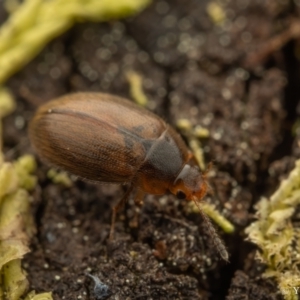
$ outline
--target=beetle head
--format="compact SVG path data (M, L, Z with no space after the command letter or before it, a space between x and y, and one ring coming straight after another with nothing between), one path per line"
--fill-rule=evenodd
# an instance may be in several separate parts
M173 183L169 188L171 192L179 199L185 199L189 201L193 201L197 202L201 200L205 196L209 189L209 186L206 179L206 173L201 173L198 166L193 162L195 161L191 161L185 164L183 168Z
M220 255L225 261L228 261L229 256L225 246L223 242L220 238L217 232L212 224L209 219L201 209L199 203L203 198L211 189L207 182L206 177L208 172L212 166L212 164L209 165L207 170L203 174L199 169L194 159L191 159L183 168L171 186L169 187L170 191L180 199L185 199L189 201L193 201L198 208L201 215L205 223L210 236Z

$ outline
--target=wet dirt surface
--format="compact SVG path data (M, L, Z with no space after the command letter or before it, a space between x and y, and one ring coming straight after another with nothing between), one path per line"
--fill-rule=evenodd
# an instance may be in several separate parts
M223 25L216 25L206 12L209 1L178 0L174 1L156 1L139 15L130 19L100 24L80 24L61 37L50 43L37 58L11 79L8 84L18 101L17 110L4 120L4 149L8 151L7 159L32 151L27 138L27 125L37 107L52 98L68 92L83 91L97 91L108 92L130 98L126 72L133 69L143 76L144 91L149 99L148 107L172 125L180 118L188 118L194 126L199 125L209 130L209 137L202 142L206 162L213 161L215 170L209 178L214 193L206 198L207 202L215 204L218 210L237 227L233 235L221 234L230 255L230 262L226 263L220 260L200 215L187 213L186 203L171 196L147 196L136 227L134 221L135 204L131 200L118 216L114 242L108 241L112 208L125 191L121 186L97 185L76 180L71 188L53 184L46 176L48 168L39 161L38 175L39 184L34 193L32 208L37 227L37 235L32 241L32 252L27 255L24 264L29 277L31 289L38 291L52 291L54 299L96 299L93 280L86 273L97 276L108 287L110 295L107 299L217 299L281 299L275 281L261 278L264 268L254 260L255 247L244 240L243 230L253 219L253 205L262 195L269 196L300 155L299 144L300 131L293 127L299 115L300 84L299 69L299 39L290 39L280 47L269 51L267 56L260 53L261 48L270 47L270 40L285 31L299 14L299 1L224 1L223 8L225 16ZM5 13L0 12L0 17L5 19Z

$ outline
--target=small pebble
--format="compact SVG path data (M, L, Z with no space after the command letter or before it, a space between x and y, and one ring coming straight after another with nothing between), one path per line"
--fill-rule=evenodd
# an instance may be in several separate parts
M102 282L101 282L99 278L90 274L85 274L93 280L95 284L94 291L94 295L97 300L102 300L107 299L107 297L111 295L111 293L108 286Z

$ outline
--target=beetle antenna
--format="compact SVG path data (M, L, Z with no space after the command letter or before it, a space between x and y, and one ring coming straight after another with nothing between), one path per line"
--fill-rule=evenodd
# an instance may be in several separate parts
M214 163L210 162L207 167L205 171L202 174L202 179L205 184L205 195L204 195L200 198L203 198L206 194L210 194L213 195L214 193L213 194L213 190L212 188L208 182L207 178L208 174L213 168L213 164Z
M217 249L221 258L227 262L229 262L229 255L223 241L222 240L216 230L212 223L208 217L202 210L200 207L199 203L195 200L194 201L195 204L199 210L200 214L204 221L209 234L211 237L214 245Z

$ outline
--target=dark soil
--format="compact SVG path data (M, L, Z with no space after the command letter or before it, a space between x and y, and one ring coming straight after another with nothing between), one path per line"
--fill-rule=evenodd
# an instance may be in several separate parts
M212 204L237 227L233 235L221 234L230 253L230 262L226 263L220 260L199 214L188 215L185 211L185 202L169 195L161 197L148 195L139 217L139 227L133 226L134 206L131 200L118 216L114 242L108 241L112 208L124 192L122 186L95 185L77 180L70 189L53 183L46 176L48 167L39 162L38 172L39 184L33 195L33 209L38 232L31 245L32 251L26 257L24 265L28 274L31 288L39 292L52 290L54 299L96 299L93 280L86 273L97 276L108 288L111 299L196 299L281 299L276 282L262 278L264 267L254 260L255 247L245 240L244 228L253 220L253 206L262 195L267 196L276 190L280 181L293 167L295 159L300 156L299 140L300 131L293 127L299 117L300 81L300 39L287 38L278 49L273 49L271 39L283 35L299 15L300 1L248 0L223 0L226 22L220 26L215 25L209 17L206 9L209 1L185 0L156 1L141 14L131 19L98 24L80 24L48 45L39 56L8 82L18 102L17 110L4 121L4 142L8 160L32 151L28 142L27 125L37 107L56 96L75 91L104 91L130 98L129 87L125 74L130 68L140 73L144 79L144 89L149 99L149 108L174 125L179 118L188 118L192 123L209 129L210 136L203 144L206 162L213 161L215 171L209 180L215 194L205 199ZM1 7L0 16L4 21L6 15ZM98 294L98 299L105 298Z

